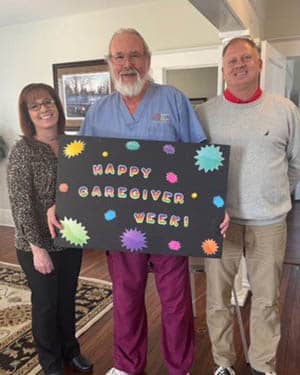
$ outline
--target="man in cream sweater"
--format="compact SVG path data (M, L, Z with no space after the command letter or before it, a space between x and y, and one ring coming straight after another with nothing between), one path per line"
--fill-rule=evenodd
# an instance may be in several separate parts
M262 64L256 45L249 39L235 38L228 43L223 52L223 73L227 88L223 95L214 98L198 106L197 112L211 142L231 145L227 203L227 210L231 218L231 224L225 239L222 259L206 259L207 285L207 319L214 360L217 366L215 375L235 375L233 367L236 357L233 345L233 310L230 302L231 292L242 254L245 255L252 294L249 359L254 374L276 375L276 353L280 337L279 290L286 245L286 216L291 207L290 195L300 177L300 116L298 108L286 98L262 91L259 86L259 76Z

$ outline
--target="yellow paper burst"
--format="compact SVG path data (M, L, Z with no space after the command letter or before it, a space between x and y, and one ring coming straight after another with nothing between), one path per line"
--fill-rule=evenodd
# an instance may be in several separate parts
M64 150L64 154L67 158L71 158L79 155L83 152L85 147L85 143L83 141L79 140L75 140L65 146Z

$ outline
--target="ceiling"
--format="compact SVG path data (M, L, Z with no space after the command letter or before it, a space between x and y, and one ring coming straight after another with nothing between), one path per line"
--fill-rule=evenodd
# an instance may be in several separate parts
M139 5L145 3L157 2L159 1L163 4L163 0L66 0L0 0L0 27L8 26L23 23L27 23L45 19L95 11L132 5ZM299 21L300 13L300 0L247 0L256 10L259 15L262 15L266 39L287 38L300 36L300 25ZM203 3L211 4L212 0L199 0ZM220 2L225 2L230 0L221 0ZM189 0L181 0L184 2Z
M257 38L270 40L300 37L300 26L299 22L300 10L300 0L209 0L189 0L218 30L224 32L238 31L245 28L250 30Z
M23 23L27 23L45 19L90 12L111 8L115 8L130 5L135 5L143 3L150 3L155 1L153 0L76 0L0 0L0 27L8 26Z
M263 0L267 3L264 10L265 30L265 37L268 39L280 39L296 37L300 37L300 25L299 21L300 13L300 0ZM250 0L257 3L262 0Z

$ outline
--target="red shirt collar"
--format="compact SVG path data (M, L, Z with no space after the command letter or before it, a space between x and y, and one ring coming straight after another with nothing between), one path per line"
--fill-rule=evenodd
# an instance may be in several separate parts
M227 89L225 89L224 93L224 97L229 101L238 104L243 104L252 102L256 100L262 95L262 91L260 87L258 87L253 96L248 99L249 100L244 101L240 99L235 96Z

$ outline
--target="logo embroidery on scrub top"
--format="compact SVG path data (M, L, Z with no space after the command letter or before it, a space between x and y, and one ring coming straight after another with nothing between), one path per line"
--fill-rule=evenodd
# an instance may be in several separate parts
M155 113L152 118L152 120L156 123L165 124L170 122L170 115L167 113Z

